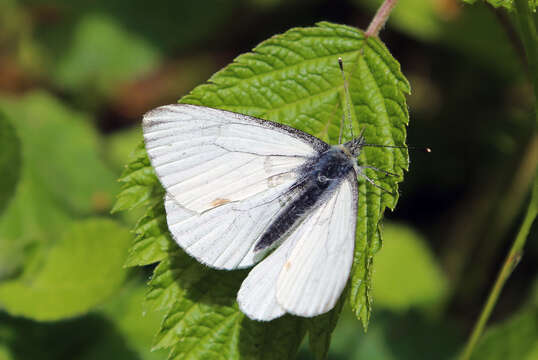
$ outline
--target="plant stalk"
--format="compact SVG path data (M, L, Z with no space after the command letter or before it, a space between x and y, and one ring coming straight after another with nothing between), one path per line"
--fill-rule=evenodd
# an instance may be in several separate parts
M533 192L529 208L516 238L508 254L492 288L478 320L474 327L471 335L460 358L462 360L469 360L473 350L483 331L485 326L498 299L502 289L505 283L519 262L522 256L523 250L530 228L538 213L538 172L534 179L533 188Z
M386 23L391 12L398 0L385 0L381 6L380 6L371 22L370 23L365 33L366 37L377 37L381 29Z
M504 285L521 258L523 250L530 228L538 213L538 174L535 174L531 199L528 209L523 222L493 286L487 300L475 325L468 341L460 357L461 360L469 360L497 301ZM528 61L531 80L534 90L534 115L536 122L538 126L538 39L534 15L529 7L528 0L515 0L516 16L519 26Z

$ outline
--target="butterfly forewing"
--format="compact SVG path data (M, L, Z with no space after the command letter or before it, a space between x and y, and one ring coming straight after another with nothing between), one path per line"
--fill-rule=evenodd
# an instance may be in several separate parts
M290 189L297 179L298 171L304 163L328 146L319 139L285 126L235 113L192 105L178 104L160 107L144 115L144 137L149 157L161 182L167 193L165 203L169 228L176 242L191 255L203 263L216 268L231 269L251 266L265 254L253 250L255 242L294 194Z
M148 154L159 178L167 192L180 204L186 208L200 213L229 202L240 201L284 183L291 184L296 180L296 170L309 158L317 154L316 148L322 148L327 145L318 139L292 129L270 122L230 112L191 105L179 104L160 107L144 115L144 137Z

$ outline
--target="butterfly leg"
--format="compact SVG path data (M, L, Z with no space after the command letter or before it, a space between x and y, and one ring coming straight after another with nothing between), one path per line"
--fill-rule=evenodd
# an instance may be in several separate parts
M396 194L375 183L374 180L367 176L362 170L364 168L371 168L368 166L358 166L356 170L359 176L361 176L365 178L369 183L383 191L392 195L394 195Z

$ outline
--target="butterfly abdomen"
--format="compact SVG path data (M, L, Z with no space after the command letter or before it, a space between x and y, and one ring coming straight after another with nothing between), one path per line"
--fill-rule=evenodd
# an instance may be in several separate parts
M292 186L299 194L288 204L284 208L277 217L265 231L258 241L255 246L256 251L262 250L274 244L288 233L308 214L319 204L323 203L323 200L332 193L353 168L353 159L349 158L339 147L334 146L310 161L304 167L299 170L300 173L299 180Z

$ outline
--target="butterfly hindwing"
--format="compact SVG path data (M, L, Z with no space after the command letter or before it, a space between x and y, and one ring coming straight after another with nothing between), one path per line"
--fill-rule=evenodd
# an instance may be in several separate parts
M345 286L351 267L353 256L357 210L357 189L356 180L353 173L348 175L326 201L311 211L302 223L296 227L283 244L253 269L243 283L238 294L238 302L241 310L253 319L268 321L287 313L308 317L319 315L329 310L334 306Z
M355 172L349 174L331 198L324 203L321 209L307 219L304 230L298 238L279 276L276 286L277 302L289 313L306 317L316 316L326 312L334 307L347 282L353 259L357 216L357 199L358 193Z
M178 203L170 194L166 194L165 203L168 227L175 241L188 253L202 263L218 269L232 269L248 267L258 262L267 252L257 252L254 248L256 243L272 222L285 207L286 202L293 201L295 192L286 192L285 184L273 189L238 202L228 203L200 214L194 211L187 209Z

